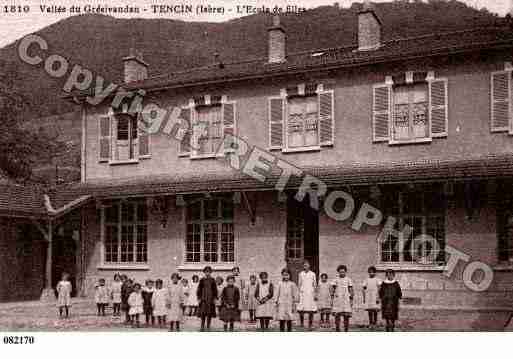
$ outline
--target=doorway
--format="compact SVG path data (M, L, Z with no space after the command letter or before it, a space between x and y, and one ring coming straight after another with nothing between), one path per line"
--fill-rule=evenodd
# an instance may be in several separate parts
M319 267L319 220L318 211L309 207L309 200L307 197L304 202L299 202L292 197L289 197L287 203L287 229L286 252L286 259L288 267L292 274L292 278L297 284L298 274L303 268L303 264L305 260L309 261L311 266L311 270L318 275Z

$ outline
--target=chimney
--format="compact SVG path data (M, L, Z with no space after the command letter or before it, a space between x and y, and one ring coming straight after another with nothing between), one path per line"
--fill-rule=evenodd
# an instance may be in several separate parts
M358 13L358 51L365 51L377 49L381 46L381 22L377 16L374 9L373 5L369 1L365 1L361 9Z
M148 64L143 61L143 57L141 51L135 51L132 47L130 50L129 56L123 58L124 68L124 82L127 83L143 80L148 78Z
M273 18L273 25L268 30L269 37L268 54L268 63L278 63L285 62L286 58L286 35L285 31L281 25L279 16L275 15Z

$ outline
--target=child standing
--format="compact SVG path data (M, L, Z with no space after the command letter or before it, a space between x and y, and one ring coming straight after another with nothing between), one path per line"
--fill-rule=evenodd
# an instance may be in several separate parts
M105 316L105 308L107 307L109 300L109 294L108 289L105 285L105 279L101 278L98 284L95 288L95 302L97 306L97 315L100 316Z
M146 326L154 325L154 321L155 319L153 315L152 301L152 297L154 293L154 283L153 281L148 279L145 283L145 287L143 288L141 293L143 298L143 308L145 316L145 320Z
M362 285L363 301L365 308L368 312L369 322L369 329L373 329L377 324L377 319L379 308L379 288L381 284L381 280L376 277L376 268L372 266L368 268L368 273L369 277L365 279Z
M185 298L183 285L179 281L180 277L177 273L173 273L171 277L171 283L168 289L167 305L168 309L168 318L170 322L170 332L176 327L176 331L180 331L180 322L182 319L184 302Z
M294 315L294 307L298 299L298 289L295 283L290 280L291 274L289 270L286 268L281 271L282 277L282 281L278 284L276 294L277 318L279 321L280 331L285 331L285 326L288 332L292 331L292 322Z
M133 291L133 281L125 276L123 276L123 283L121 289L121 294L122 306L121 304L122 309L125 313L125 323L130 323L131 319L129 313L129 309L128 299L130 295Z
M152 299L153 317L156 317L158 325L162 328L166 323L167 308L166 308L168 301L168 290L163 288L163 282L161 279L157 279L155 285L156 283L156 289L152 295Z
M299 290L299 302L298 309L300 320L300 326L304 328L304 314L307 313L308 315L308 323L310 331L313 325L313 318L314 314L317 310L315 299L316 287L316 276L314 272L310 270L310 265L309 261L304 261L303 268L305 269L299 273L299 278L298 282Z
M69 316L69 309L71 306L71 299L72 285L69 279L69 273L63 272L61 277L61 281L57 285L56 290L58 294L58 301L57 305L59 309L59 315L62 319L63 314L63 310L67 319Z
M330 316L332 305L332 296L331 287L328 281L328 276L326 273L322 273L320 277L320 281L317 288L317 306L320 313L320 322L322 327L330 327Z
M386 279L382 283L379 290L379 297L381 300L382 316L386 323L386 331L393 332L395 327L395 322L398 318L399 304L402 294L401 288L399 284L395 279L395 272L391 269L387 269L385 273Z
M183 288L184 302L183 311L183 315L186 315L187 309L187 303L191 294L190 291L190 287L187 279L182 277L181 282Z
M235 281L234 285L239 288L239 293L243 293L245 288L245 285L244 281L240 275L240 268L237 266L232 268L232 277L233 275ZM239 309L242 309L245 304L243 299L244 299L242 295L240 297ZM220 293L222 292L217 292Z
M211 266L206 266L203 271L205 276L199 281L197 288L197 298L199 303L198 307L197 314L201 319L201 331L208 330L210 329L211 319L216 317L215 303L218 297L217 288L215 281L211 276L212 270Z
M199 282L199 278L197 275L193 275L192 278L189 289L189 295L187 301L188 312L189 316L195 316L197 315L198 305L199 305L198 300L197 293Z
M258 304L255 296L257 285L257 279L255 275L251 275L250 278L248 286L246 287L245 294L245 301L247 304L247 308L249 312L249 317L250 323L255 323L256 319L256 309Z
M139 328L139 316L144 312L143 307L143 298L141 292L141 286L138 282L133 285L133 292L129 296L128 300L130 320L132 322L132 326Z
M227 276L227 284L222 290L220 301L221 305L220 310L220 317L224 324L224 330L227 331L229 325L229 330L232 331L234 330L234 321L240 321L240 312L239 308L240 298L240 292L239 288L235 284L235 276Z
M222 277L221 276L217 276L215 280L216 282L217 290L218 294L222 293L224 286L224 281ZM221 302L220 297L216 302L216 308L218 315L220 312Z
M260 279L260 283L258 283L255 292L255 297L258 303L256 311L256 318L258 318L260 322L260 330L268 330L270 321L272 319L274 306L272 300L274 293L273 286L271 282L269 282L267 272L261 272L259 275Z
M121 304L121 289L122 285L121 278L119 274L115 274L114 277L114 281L111 285L110 292L113 305L113 315L116 316L120 316Z
M352 280L346 276L347 268L345 265L338 265L337 270L339 277L332 282L333 292L334 292L333 305L332 309L335 316L336 331L340 331L340 320L343 316L344 324L344 331L348 332L349 324L349 320L352 315L352 307L354 295Z

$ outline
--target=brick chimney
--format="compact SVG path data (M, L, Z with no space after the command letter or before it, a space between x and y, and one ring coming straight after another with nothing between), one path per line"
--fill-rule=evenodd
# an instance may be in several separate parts
M273 18L273 22L272 26L268 30L268 63L280 63L286 61L286 35L285 31L281 25L279 16L275 15Z
M379 48L381 45L381 22L375 12L373 5L369 1L365 1L361 9L358 13L358 51L364 51L373 50Z
M130 50L129 56L123 58L124 68L124 82L127 83L144 80L148 78L148 64L145 62L143 60L142 52L136 51L132 48Z

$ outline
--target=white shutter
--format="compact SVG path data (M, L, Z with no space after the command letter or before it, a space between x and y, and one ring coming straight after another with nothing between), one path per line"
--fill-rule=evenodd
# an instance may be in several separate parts
M191 124L192 116L192 109L188 107L185 107L181 109L180 117L181 121L180 131L182 136L179 145L179 156L186 156L190 155L191 146L192 122Z
M137 127L138 135L138 142L139 158L150 158L150 128L147 123L142 122L146 120L143 118L143 114L140 113L138 116L138 123Z
M223 134L224 150L225 152L234 151L234 149L229 146L234 141L226 141L226 138L228 135L235 136L236 126L236 105L234 101L232 101L223 103L223 110L222 108L223 113L222 117L223 125Z
M448 82L446 78L438 78L429 82L429 111L430 129L431 137L446 137L448 134Z
M511 108L511 71L499 71L491 73L491 132L502 132L506 131L510 128Z
M99 162L106 162L110 160L111 156L111 116L101 116L99 119Z
M328 90L326 91L320 91L318 94L319 127L320 146L330 146L334 144L334 90Z
M389 137L390 130L389 130L391 118L391 86L387 84L378 84L373 86L373 108L372 121L373 141L376 142L388 141L390 136Z
M285 111L284 109L285 103L285 99L281 97L272 97L268 99L269 105L268 104L269 110L269 149L281 149L283 146L283 138L284 116Z

